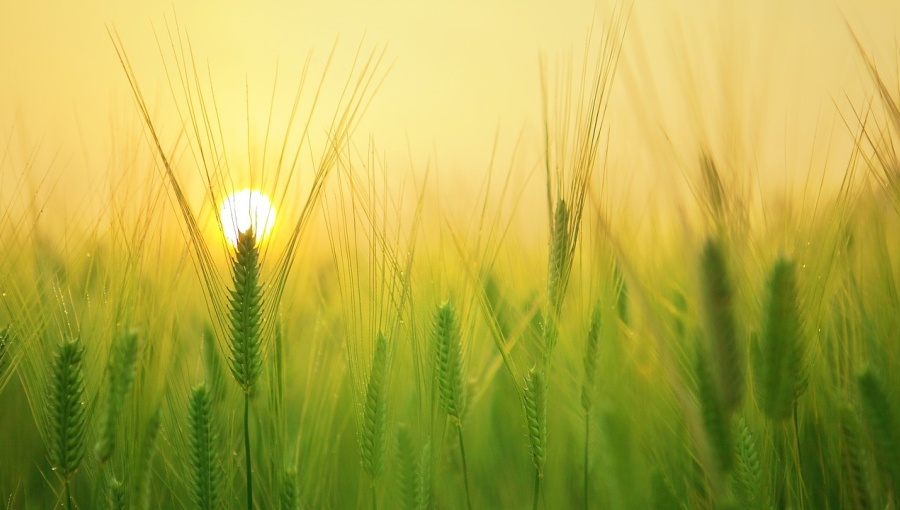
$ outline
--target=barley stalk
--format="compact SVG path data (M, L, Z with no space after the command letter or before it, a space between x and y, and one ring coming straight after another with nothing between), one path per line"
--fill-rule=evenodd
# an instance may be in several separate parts
M396 450L398 461L398 476L400 500L406 510L416 510L417 506L418 476L417 467L417 461L409 431L405 426L400 426L397 431Z
M870 368L860 373L857 379L862 413L874 446L875 459L882 474L887 480L895 497L900 496L900 435L897 428L900 424L897 420L895 408L880 380Z
M48 420L50 427L49 456L54 470L63 481L67 509L72 509L73 503L70 491L71 480L78 469L84 456L85 421L84 392L84 350L79 340L76 338L58 345L51 368L50 385L47 404Z
M745 420L742 416L735 425L735 435L737 439L736 458L736 466L733 473L735 493L743 508L752 508L763 509L768 508L768 504L764 502L762 488L762 474L758 449L756 441Z
M593 308L589 326L583 361L584 371L584 377L581 395L581 401L582 407L586 413L589 412L593 402L593 397L599 360L599 344L601 329L601 312L599 304Z
M230 324L229 347L230 355L228 362L233 376L244 393L244 439L247 487L247 509L253 510L253 494L252 463L250 433L250 399L255 384L261 373L263 362L261 332L262 322L263 294L260 282L259 251L252 228L239 234L236 252L232 262L232 285L229 300Z
M218 433L214 423L214 414L212 408L212 398L205 384L202 383L192 390L188 408L190 439L190 450L189 459L192 476L190 482L191 493L195 507L204 510L211 510L220 507L220 499L224 478L224 472L217 452Z
M386 446L387 430L387 406L388 352L387 341L382 332L377 333L375 345L375 350L366 393L361 440L363 466L370 479L374 489L375 481L380 475L383 469Z
M432 506L431 450L430 443L426 443L423 449L418 465L418 475L416 497L416 510L429 510Z
M452 419L457 429L457 435L460 451L467 508L472 508L468 477L467 463L463 435L463 420L466 402L465 369L458 321L455 308L449 299L439 306L435 314L433 329L433 334L435 346L435 370L437 374L440 398L444 410Z
M111 475L109 475L106 484L107 507L111 510L125 510L127 506L124 488L121 482Z
M263 294L260 282L259 251L252 228L240 233L235 256L232 260L232 287L229 298L230 326L229 344L230 356L228 362L233 376L245 394L249 396L261 373L263 361L261 337Z
M864 455L863 447L855 414L849 406L841 407L840 422L840 432L841 446L840 451L845 479L849 488L851 502L853 510L868 510L872 508L870 496L867 483L868 479L863 459Z
M136 372L136 365L138 354L138 338L136 330L132 329L123 332L112 346L109 358L107 370L105 409L101 416L99 438L95 446L95 453L101 463L109 459L114 452L118 422L127 393L132 389Z
M740 404L744 385L744 357L738 340L733 308L733 290L725 254L718 240L711 238L706 241L701 257L701 283L703 310L706 322L706 330L712 373L725 410L732 413Z
M713 375L709 368L703 349L698 349L696 354L695 367L698 395L704 427L709 444L715 457L714 471L717 476L727 474L732 466L733 454L730 431L729 419L730 415L727 411L713 380Z
M554 314L558 315L561 308L566 286L567 267L570 263L569 251L570 247L569 216L569 211L565 200L559 199L556 205L551 233L550 253L548 275L548 300Z
M546 405L547 383L543 370L534 365L526 377L523 395L523 400L533 463L535 467L535 485L533 503L533 508L537 508L540 492L541 480L543 479L546 456L547 431L546 424Z
M283 473L283 476L281 492L281 510L297 510L300 508L299 503L299 497L297 483L297 473L291 469Z
M590 507L589 475L590 461L589 451L590 447L590 412L592 405L597 372L601 319L600 307L598 302L593 309L587 337L584 356L584 378L581 395L581 403L585 414L584 437L583 480L584 484L583 491L584 505L586 509Z
M433 324L433 334L435 349L435 367L441 404L448 415L462 421L465 410L466 396L464 385L464 372L463 355L458 322L455 306L448 300L439 306L435 314Z
M759 345L753 346L755 374L759 378L755 385L760 407L769 418L775 421L783 421L791 416L796 398L800 392L803 351L801 331L802 327L794 264L781 256L775 263L770 273L767 285L767 300L764 311L764 323Z
M136 484L132 493L132 498L136 498L137 503L131 506L144 510L148 510L150 506L152 487L153 464L156 454L156 442L159 432L161 424L161 412L159 407L156 407L147 423L140 446L136 473L134 478Z

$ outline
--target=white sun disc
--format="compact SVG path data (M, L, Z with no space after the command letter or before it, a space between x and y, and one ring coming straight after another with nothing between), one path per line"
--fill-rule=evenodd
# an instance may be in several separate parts
M232 245L236 246L239 234L252 228L257 240L265 238L272 230L275 220L275 210L269 197L260 191L245 188L228 195L222 203L220 210L220 217L224 235Z

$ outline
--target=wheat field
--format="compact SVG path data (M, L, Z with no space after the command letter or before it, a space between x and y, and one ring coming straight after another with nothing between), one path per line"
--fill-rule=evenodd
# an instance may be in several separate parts
M119 88L103 128L90 118L59 148L39 136L12 92L0 115L0 506L11 509L79 508L666 509L887 509L900 507L900 85L896 48L884 44L900 30L900 10L876 1L834 6L694 1L697 26L652 14L666 3L565 4L580 20L560 52L531 48L529 87L509 87L508 104L458 105L452 95L491 81L484 63L457 38L475 77L403 95L406 50L372 36L315 48L293 47L263 75L220 72L203 30L191 31L191 6L162 7L150 27L151 49L115 22L96 27ZM433 123L392 129L390 110L406 120L417 107L430 112ZM836 53L813 71L813 47ZM521 123L508 111L519 100L532 117ZM497 8L497 19L539 10ZM457 127L472 107L477 125Z

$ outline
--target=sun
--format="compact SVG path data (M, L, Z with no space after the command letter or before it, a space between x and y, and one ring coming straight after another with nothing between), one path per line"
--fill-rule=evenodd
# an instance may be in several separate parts
M232 245L236 246L239 234L251 228L259 241L268 236L274 225L276 214L274 207L269 197L260 191L245 188L230 194L224 199L220 208L220 217L224 235Z

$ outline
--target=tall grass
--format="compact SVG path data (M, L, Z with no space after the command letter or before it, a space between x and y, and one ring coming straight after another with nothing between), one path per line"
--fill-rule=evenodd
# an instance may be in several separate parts
M220 116L212 78L196 63L187 35L176 23L159 38L181 132L172 134L159 124L116 32L111 32L149 144L147 198L133 210L110 207L114 229L71 234L64 243L49 242L43 230L0 211L0 325L0 408L5 426L0 447L0 498L8 508L521 508L876 509L896 507L900 490L897 332L900 294L894 254L899 235L895 150L900 124L897 94L866 56L879 95L859 115L845 181L834 198L821 192L810 204L752 212L730 172L741 166L704 145L689 178L701 180L696 204L678 202L674 217L661 203L615 214L605 178L627 166L605 156L616 128L605 122L629 12L619 10L585 49L585 59L542 68L543 129L538 161L523 142L503 176L491 166L474 198L454 190L453 167L412 168L383 157L373 137L360 145L354 136L381 78L382 52L361 49L345 83L311 82L312 56L287 104L287 125L271 113L260 148L246 163L233 157L228 119ZM271 238L247 229L232 247L222 238L218 204L225 194L243 185L264 188L274 196L281 220ZM342 91L326 121L299 113L320 109L332 90ZM280 108L273 92L269 112Z

